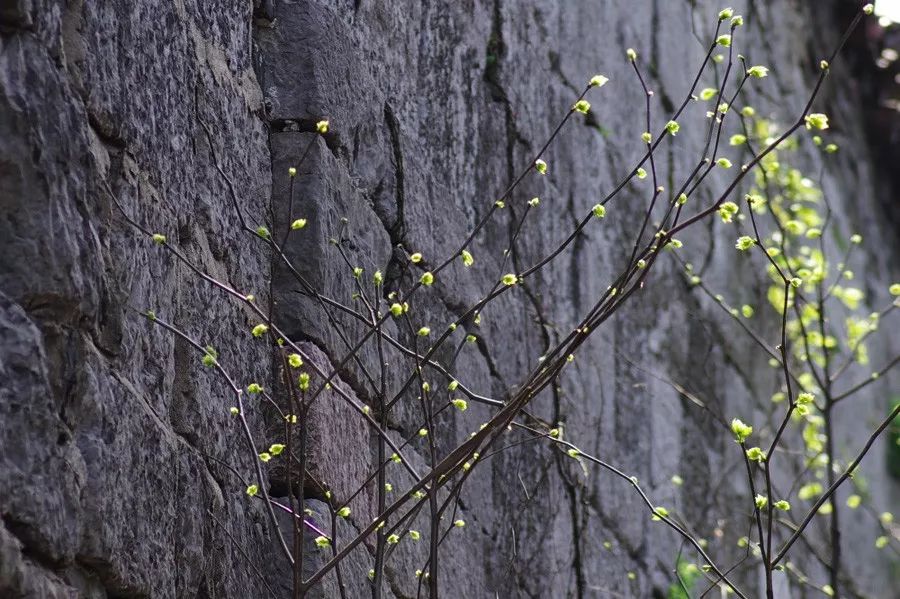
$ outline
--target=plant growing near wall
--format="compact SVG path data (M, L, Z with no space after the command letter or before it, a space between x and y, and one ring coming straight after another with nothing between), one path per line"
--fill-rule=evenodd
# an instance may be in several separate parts
M745 98L755 81L769 76L768 66L751 64L735 51L744 19L728 8L720 12L704 59L680 105L660 124L653 124L653 94L636 50L624 52L644 95L644 155L601 200L586 210L567 236L536 262L522 265L515 252L524 224L540 210L540 198L524 198L518 188L527 178L549 176L554 170L546 151L571 122L591 113L591 102L603 102L607 77L596 74L569 106L551 135L501 194L490 200L476 225L448 256L437 257L407 247L396 277L361 267L346 229L335 231L332 246L353 289L351 298L330 297L312 284L289 259L287 249L306 229L311 217L295 212L296 178L310 150L329 130L329 121L317 121L308 147L289 170L290 196L287 219L256 223L242 209L228 175L218 166L232 193L232 208L244 231L269 249L274 264L292 275L305 296L318 305L345 351L342 357L326 367L280 327L276 306L258 301L254 291L221 280L201 268L163 234L136 221L116 202L125 219L204 282L245 306L254 319L244 334L270 348L277 364L274 385L241 380L240 368L229 366L218 351L151 310L143 316L193 346L201 363L218 374L232 397L223 407L233 418L253 467L248 473L229 465L247 499L264 506L271 532L291 568L294 597L303 597L332 574L343 597L347 594L342 567L350 554L367 543L371 551L370 581L373 597L384 596L386 569L400 546L419 544L421 565L415 572L419 594L441 595L442 547L449 537L467 532L459 503L469 477L497 453L525 443L541 443L586 471L597 466L629 485L650 517L681 536L692 559L677 559L673 596L692 596L719 587L741 597L752 596L741 570L761 569L765 595L773 597L773 572L783 569L797 573L786 558L798 540L806 540L816 513L828 512L831 554L823 557L831 576L823 591L836 596L849 586L841 566L839 506L834 492L850 479L859 487L845 507L858 509L866 501L857 468L877 437L890 427L900 410L896 405L855 453L840 458L834 444L832 407L852 397L899 362L900 357L874 365L875 371L845 387L843 381L869 365L865 342L894 311L896 301L874 315L859 314L863 293L848 284L847 255L861 239L849 237L845 255L835 263L826 240L836 225L820 187L788 165L795 133L808 131L826 156L838 150L827 138L828 116L811 110L844 40L872 7L865 6L822 68L801 114L784 130L757 116ZM768 422L751 414L718 415L723 433L733 437L746 473L744 560L727 565L708 553L704 543L674 511L651 500L636 477L585 450L589 439L570 439L562 426L540 420L528 409L540 393L557 385L590 337L652 281L658 258L679 260L694 291L714 298L771 360L782 389L772 399ZM627 224L632 241L616 277L560 338L546 344L528 375L498 398L476 388L456 370L456 357L483 342L478 330L485 308L502 297L527 292L535 276L566 253L586 231L615 219L620 199L635 189L649 198L642 216ZM377 462L356 490L340 496L323 481L309 480L310 416L318 403L340 401L370 430L377 446ZM761 263L771 280L770 305L730 307L679 254L698 223L712 219L734 229L733 259ZM432 286L451 285L460 268L490 271L493 284L449 322L429 321L419 302ZM688 106L706 102L705 140L688 175L668 189L656 153L689 126ZM501 256L478 256L474 242L505 209L513 215L510 239ZM785 444L796 435L804 442L796 494L785 490L772 467L778 461L788 470L793 463ZM278 418L279 434L262 441L247 417L256 410ZM771 309L778 315L779 340L773 345L750 324ZM304 488L319 486L331 512L323 519L310 514ZM275 464L284 469L288 499L271 496L266 471ZM730 184L708 204L700 199L717 172L730 174ZM350 367L360 373L365 397L350 392L338 379ZM389 424L401 409L417 418L398 440ZM471 434L459 443L444 429L451 415L471 428ZM892 545L892 515L876 515L884 527L883 546ZM485 423L466 420L473 403L489 411ZM357 335L341 326L338 316L353 319L363 332ZM842 327L830 315L838 304L846 312ZM354 521L353 535L342 539L343 521ZM719 84L700 89L700 80L712 74ZM379 356L375 368L362 357L364 350ZM277 512L289 515L290 531L280 526ZM739 186L749 186L743 199L737 198ZM372 521L356 517L372 511ZM424 467L413 457L424 454Z
M829 521L826 546L831 555L821 557L829 572L830 582L821 586L829 595L853 581L841 570L840 513L844 508L832 493L822 499L826 490L836 488L838 477L847 473L857 489L845 502L846 509L858 509L867 495L861 477L853 475L855 466L840 463L835 442L834 406L849 400L896 365L898 357L871 366L866 341L900 305L896 285L889 290L892 300L876 312L863 313L863 291L853 285L854 273L846 267L853 250L864 240L857 234L844 234L823 189L791 164L790 155L798 150L799 142L791 138L761 161L745 199L744 211L734 203L719 212L724 225L749 233L738 238L737 249L758 251L771 281L767 293L769 308L781 318L782 343L772 348L752 326L757 309L748 304L733 307L722 294L714 293L689 263L680 261L691 286L717 303L759 349L769 356L770 365L785 372L781 388L772 395L767 419L781 434L792 423L802 447L790 487L797 489L798 500L816 504L807 514L820 514ZM730 142L751 158L779 132L775 124L746 109L739 116L741 132L732 136ZM773 477L768 458L779 444L776 436L767 451L757 446L746 448L748 435L737 435L744 452L751 489L761 472L767 492L771 492ZM822 138L828 128L826 115L805 118L813 147L823 152L826 162L839 148ZM769 507L788 513L792 504L781 498ZM868 510L880 523L893 521L893 515ZM843 250L826 248L826 231ZM797 574L798 582L809 584L804 575ZM837 252L837 263L827 258ZM887 546L885 540L876 540L876 545ZM769 495L760 495L767 506ZM856 379L843 383L851 374ZM760 554L767 549L756 545Z

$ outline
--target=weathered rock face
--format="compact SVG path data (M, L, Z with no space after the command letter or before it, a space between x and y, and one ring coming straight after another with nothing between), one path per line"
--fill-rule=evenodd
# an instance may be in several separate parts
M241 484L208 456L223 457L238 441L229 424L225 391L208 374L199 371L191 348L159 329L149 328L137 311L152 308L206 342L224 346L224 339L247 327L248 316L139 237L125 224L112 202L113 194L132 217L167 236L207 269L249 289L264 291L267 268L257 247L241 242L234 221L222 210L229 192L213 166L212 150L234 178L240 203L256 219L268 202L269 166L265 126L258 115L262 102L251 63L252 21L246 3L199 4L187 2L96 3L18 2L3 15L0 185L2 258L2 469L3 556L0 595L35 597L239 596L257 584L237 551L207 511L257 558L267 550L261 514L233 499ZM230 344L231 359L253 358L255 348ZM206 121L216 134L206 137L200 120Z
M452 267L416 305L415 324L444 325L462 314L494 281L524 200L539 195L543 203L526 223L510 262L519 271L550 251L640 158L644 95L622 56L630 45L649 63L656 124L687 93L719 7L708 2L356 1L305 1L149 0L126 2L15 0L0 9L0 534L0 595L7 597L218 597L285 596L288 583L263 510L242 493L254 470L229 409L235 399L186 341L149 324L138 312L150 308L203 344L212 344L241 383L275 384L267 350L247 333L259 319L130 227L115 204L149 231L159 232L202 269L265 305L274 300L279 324L327 369L363 331L351 318L325 310L239 226L235 205L253 228L262 222L283 233L288 219L288 167L312 144L295 182L295 213L310 223L285 249L304 277L323 294L350 303L352 278L330 241L346 221L353 262L386 273L388 290L409 282L403 253L417 251L435 263L447 257L540 147L591 75L605 72L612 82L591 94L592 117L573 119L548 153L549 176L528 178L474 246L478 268ZM565 425L566 437L640 479L651 497L683 515L723 564L742 556L734 541L746 534L740 456L716 420L674 388L672 381L722 415L752 418L780 384L763 354L751 350L715 304L691 293L673 261L662 260L644 290L596 333L555 389L535 400L534 414ZM526 444L496 455L468 481L459 510L470 525L447 541L441 585L447 597L584 597L665 595L681 543L642 512L629 486L596 470L585 476L574 462L542 445ZM483 395L502 398L602 294L625 260L648 193L634 184L610 208L607 218L525 286L485 309L477 343L462 351L453 366L459 378ZM830 161L822 180L842 236L861 231L872 249L851 261L874 306L883 304L899 251L875 198L885 190L871 169L851 76L838 62L817 107L830 114L840 153ZM740 3L748 24L736 42L751 62L772 65L772 76L760 83L757 110L787 124L800 114L819 64L840 33L823 11L779 1ZM332 393L312 413L311 473L338 496L349 494L377 463L372 436ZM733 303L766 303L760 268L734 264L734 228L702 225L683 236L687 258L704 266L704 278ZM847 568L860 590L879 597L889 586L887 558L872 548L877 525L863 514L849 513L844 541ZM858 449L899 379L891 374L839 411L838 457L845 462ZM702 138L705 106L691 105L678 136L657 159L676 180L689 172ZM418 552L404 543L387 566L388 596L414 597L426 545ZM372 400L365 373L380 361L373 345L341 371L340 391L360 402ZM887 509L898 496L878 449L864 466L874 510ZM444 443L459 442L491 414L488 407L472 405L466 414L440 421ZM353 552L344 573L349 597L367 596L371 546ZM370 489L356 500L343 539L371 521L374 497ZM398 440L418 429L417 410L400 405L389 423ZM875 362L900 353L900 342L893 338L869 348ZM722 175L696 197L709 202L728 182ZM821 156L800 154L805 172L820 172ZM262 443L267 423L253 410L250 425ZM386 386L395 390L409 371L388 371ZM330 133L316 137L314 123L327 116ZM389 322L389 334L409 341L410 334ZM810 564L806 574L824 584L821 568ZM309 508L324 519L325 505L313 501ZM273 468L273 494L285 487ZM424 470L425 452L411 452ZM336 596L330 579L321 594Z

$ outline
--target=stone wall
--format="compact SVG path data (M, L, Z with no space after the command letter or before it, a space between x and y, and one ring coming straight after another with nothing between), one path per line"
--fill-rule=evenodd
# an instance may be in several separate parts
M381 268L391 289L404 282L403 255L416 250L435 263L448 255L540 146L591 75L604 72L612 81L591 94L592 118L575 118L549 152L550 175L525 179L515 198L542 197L536 218L527 223L512 263L525 266L551 249L640 156L643 95L623 56L633 46L648 64L658 124L687 91L720 7L705 1L324 1L145 0L134 2L15 0L0 9L0 510L0 595L13 597L284 597L288 583L263 511L224 462L251 479L252 468L229 410L233 397L185 342L146 322L139 312L148 308L221 352L221 361L246 381L275 382L267 351L247 333L256 321L249 310L212 288L129 226L117 209L166 238L213 276L274 305L279 324L327 369L361 329L345 316L336 328L235 218L232 196L252 226L266 222L285 230L289 167L312 144L297 178L296 209L310 223L286 250L306 278L326 295L349 302L352 280L330 241L346 217L354 259L370 273ZM564 422L567 437L639 478L652 498L684 515L723 563L740 556L733 518L740 518L740 460L728 435L674 385L728 416L751 418L779 384L765 357L731 342L740 335L713 303L691 293L673 261L663 260L644 289L583 350L559 386L537 399L533 412L551 422ZM680 543L641 512L628 485L595 470L586 475L562 454L532 443L501 453L479 468L464 492L460 512L469 525L448 541L441 585L447 597L548 597L665 596ZM624 259L647 194L631 185L605 219L533 281L484 311L478 343L460 354L455 369L474 390L498 398L524 378L550 340L558 339L608 286ZM868 249L853 259L861 285L880 306L897 271L896 232L885 225L879 202L888 192L870 166L853 76L838 63L816 106L832 117L832 137L843 149L824 171L823 188L836 208L840 234L864 233ZM737 3L748 21L741 47L751 62L772 66L772 76L760 83L757 110L785 123L798 117L821 60L841 32L829 13L797 2ZM375 463L373 439L331 393L313 413L311 459L313 478L340 496ZM473 253L487 268L452 268L422 299L415 316L423 323L448 323L489 288L511 234L512 206L476 240ZM684 239L688 258L705 267L705 279L733 301L764 304L765 284L751 267L735 266L732 229L702 225ZM845 553L861 590L878 597L889 586L887 556L874 550L875 523L864 515L846 514ZM889 375L839 414L841 458L852 456L899 381ZM703 134L699 106L658 160L679 177L687 173ZM387 566L388 596L414 597L423 553L405 543ZM880 445L864 465L876 509L887 509L899 497ZM360 402L369 401L364 371L379 361L371 347L341 373L340 389ZM343 572L350 597L367 596L370 553L361 547ZM474 405L463 415L442 421L446 442L459 441L489 416L488 408ZM414 410L400 408L388 423L399 439L418 428ZM342 536L369 523L372 490L360 498ZM900 352L900 341L891 339L869 349L874 361ZM723 174L696 199L709 201L728 182ZM821 157L802 153L805 171L820 172ZM262 442L267 424L255 412L250 424ZM314 123L327 116L330 133L316 138ZM808 574L823 585L822 570L811 563ZM273 494L285 488L273 469ZM394 389L405 373L395 372L387 383ZM330 578L321 593L336 596ZM536 324L537 312L554 326Z

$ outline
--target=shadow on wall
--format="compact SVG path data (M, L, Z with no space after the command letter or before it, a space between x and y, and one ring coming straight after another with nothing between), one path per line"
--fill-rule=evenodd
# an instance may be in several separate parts
M900 169L895 168L900 162L900 59L900 24L881 19L866 22L864 27L858 28L846 46L844 58L850 67L859 86L859 93L863 106L860 112L865 120L866 131L876 169L892 184L887 188L879 190L879 201L895 229L900 230L900 202L896 201L900 193ZM855 14L856 6L854 2L839 2L836 11L836 19L839 27L848 24Z

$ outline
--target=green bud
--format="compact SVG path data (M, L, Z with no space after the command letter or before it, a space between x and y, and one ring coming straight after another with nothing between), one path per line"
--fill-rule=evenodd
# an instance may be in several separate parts
M315 544L318 548L323 549L329 547L331 543L329 539L325 536L319 536L314 539Z
M767 76L769 69L766 67L761 65L757 65L751 67L746 71L748 76L758 78L763 78Z
M744 251L748 250L756 244L755 240L748 236L742 236L737 239L735 246L737 250Z
M718 212L721 218L724 223L730 223L733 221L733 217L739 212L739 208L737 204L731 201L722 203L718 209Z
M753 430L752 426L749 426L739 419L736 418L731 421L731 429L735 436L738 442L742 443L752 434Z
M746 452L747 458L751 461L761 462L765 461L766 457L765 452L761 448L757 447L751 447Z
M301 390L305 391L309 389L310 383L310 376L307 372L302 372L298 377L298 386Z
M805 117L806 127L808 129L824 130L829 128L828 117L822 113L811 113Z
M208 367L212 367L216 365L217 361L217 352L211 346L207 346L205 352L206 352L202 359L203 364Z
M814 394L807 392L802 392L797 395L796 402L799 405L811 405L814 401Z

